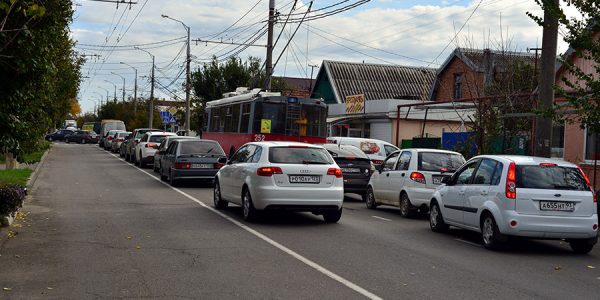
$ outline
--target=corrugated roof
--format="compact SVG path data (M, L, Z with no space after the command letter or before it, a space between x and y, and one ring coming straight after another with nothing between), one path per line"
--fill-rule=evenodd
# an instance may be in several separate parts
M346 96L364 94L366 100L393 99L413 99L428 100L428 96L433 83L436 77L436 69L430 68L375 64L332 61L324 60L323 64L334 90L339 104L345 102Z
M520 62L531 65L535 64L535 53L503 51L484 49L456 48L450 55L438 70L439 73L443 72L454 57L458 57L475 72L485 72L484 59L484 52L489 51L490 53L495 72L504 72L508 66L514 65L515 63Z

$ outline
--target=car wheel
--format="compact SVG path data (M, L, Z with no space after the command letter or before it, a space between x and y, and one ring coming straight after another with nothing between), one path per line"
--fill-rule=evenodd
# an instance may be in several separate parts
M228 202L222 199L220 188L220 185L218 181L215 181L214 188L214 192L213 196L214 207L217 209L223 209L227 208L228 204Z
M52 142L53 140L53 138L52 137L48 137L48 140Z
M369 187L366 194L366 201L365 201L367 209L374 209L378 206L377 205L373 191L372 187Z
M323 217L326 223L337 223L340 219L342 215L342 208L338 209L340 210L334 211L328 211L323 213Z
M410 202L408 195L406 193L402 193L400 199L400 213L402 217L407 218L412 218L414 215L416 210Z
M433 232L444 232L448 230L449 226L444 222L442 214L439 206L437 202L433 202L430 206L430 227Z
M169 174L169 184L174 187L177 186L178 181L173 177L172 170Z
M490 213L486 213L481 221L481 225L482 239L484 247L491 250L495 250L499 249L501 245L503 240L505 239L501 233L500 233L495 221L493 217Z
M597 241L597 238L593 238L591 239L583 239L569 240L569 242L570 246L573 251L574 252L578 254L586 254L590 252L593 248Z
M70 144L69 139L65 139L65 141L68 145L69 142Z
M163 169L162 171L162 167L159 171L160 177L162 181L166 181L167 180L167 176L165 175L164 174Z
M155 165L157 164L153 164L153 170L155 173L158 172L159 168Z
M258 216L258 212L254 207L250 193L248 189L246 188L243 193L242 200L243 216L244 220L251 222L256 220Z

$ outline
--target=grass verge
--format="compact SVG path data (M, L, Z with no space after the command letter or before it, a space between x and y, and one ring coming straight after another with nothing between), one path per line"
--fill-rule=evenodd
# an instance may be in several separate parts
M29 169L16 169L12 170L0 170L0 187L10 185L18 185L22 187L26 187L26 184L33 171Z

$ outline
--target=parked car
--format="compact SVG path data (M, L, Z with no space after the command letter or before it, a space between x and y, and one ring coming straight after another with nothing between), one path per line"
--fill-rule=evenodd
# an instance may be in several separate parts
M131 136L131 135L130 131L129 134L124 137L124 141L121 144L118 151L120 157L123 158L125 157L126 144L128 140Z
M362 150L371 160L375 165L381 165L387 156L396 151L400 150L399 148L392 144L381 140L364 138L340 137L328 137L326 142L330 143L342 145L351 145L356 147Z
M259 212L263 210L284 210L307 211L323 216L326 222L337 222L341 218L343 201L343 184L342 171L337 165L329 153L322 146L291 142L257 142L246 144L239 148L224 167L220 169L216 176L214 188L214 204L217 209L223 209L231 202L242 206L243 215L244 219L250 221L256 219Z
M154 172L159 172L159 171L161 167L161 158L164 152L165 154L167 149L167 148L170 144L172 141L176 140L191 139L198 140L200 139L196 137L186 136L166 136L160 146L157 150L154 156L154 160L153 167Z
M153 163L155 154L157 149L159 148L162 141L166 136L176 136L176 133L166 132L157 132L151 131L144 134L137 145L136 145L134 154L135 156L135 164L143 168L146 164Z
M114 141L115 137L118 132L124 132L120 130L110 130L106 135L106 137L104 143L104 150L108 150L107 151L112 149L112 142Z
M160 129L144 128L138 128L133 130L130 136L130 137L125 144L125 160L133 163L135 160L135 148L138 143L145 133L148 132L157 131L155 132L161 131Z
M368 186L366 200L366 206L370 209L374 209L380 204L400 207L401 217L413 217L418 210L425 212L429 209L430 199L436 188L441 184L443 179L448 177L465 163L465 159L461 154L453 151L429 149L404 149L391 154L371 177Z
M73 134L69 135L64 138L65 142L68 143L73 142L82 144L89 143L96 143L97 141L97 135L95 132L91 131L82 130L78 130L73 133Z
M597 242L598 222L596 199L586 175L575 165L562 160L522 156L509 156L485 155L472 158L441 186L435 192L431 201L430 226L433 231L438 232L445 231L449 225L482 233L483 246L489 249L496 249L511 236L546 239L564 239L569 242L573 251L579 253L589 253Z
M113 139L111 145L111 152L115 153L119 153L120 151L121 144L125 141L125 137L132 133L130 132L122 131L118 131L113 137Z
M85 122L82 127L81 129L84 130L89 131L93 131L97 134L99 134L101 130L101 122Z
M355 193L360 195L365 201L369 180L375 169L375 168L369 157L356 147L351 145L345 145L325 144L324 147L332 156L334 160L341 169L343 174L344 188L344 193Z
M65 137L74 133L74 131L69 129L63 129L59 130L54 132L55 133L48 134L45 136L45 140L52 141L63 141Z
M191 179L201 179L209 181L213 181L217 172L223 165L223 159L227 159L225 153L221 147L217 142L211 140L189 139L175 139L170 142L168 148L161 153L161 165L159 172L162 180L168 180L171 185L175 186L180 180Z
M101 124L99 143L99 147L103 148L108 149L104 144L105 141L110 130L119 130L126 131L126 127L123 121L119 120L102 120Z

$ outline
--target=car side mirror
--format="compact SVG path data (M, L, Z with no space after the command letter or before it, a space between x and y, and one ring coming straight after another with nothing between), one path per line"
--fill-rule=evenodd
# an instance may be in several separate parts
M441 182L442 184L451 185L452 179L451 181L452 177L444 177Z
M223 164L227 164L229 163L227 158L225 157L221 157L218 159L218 163Z

